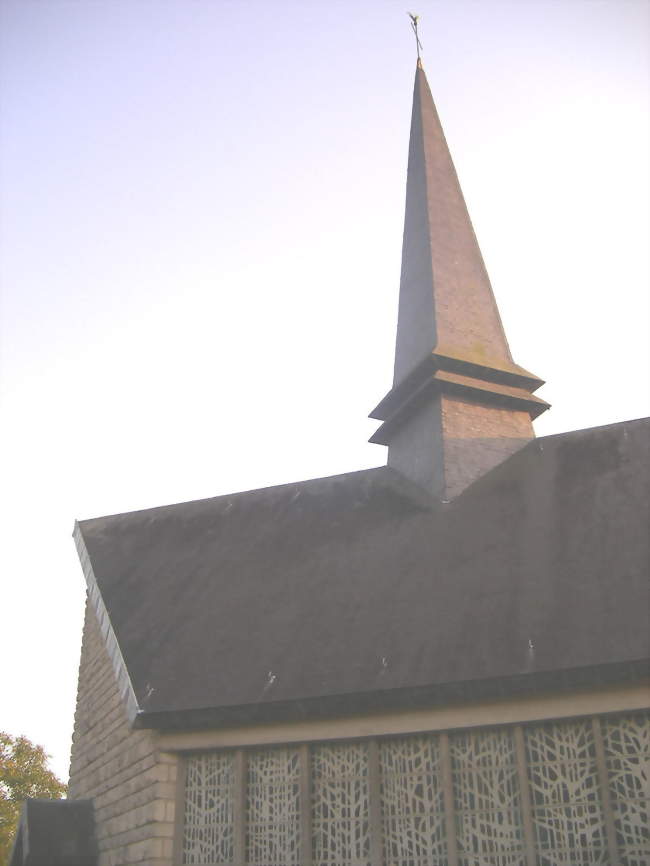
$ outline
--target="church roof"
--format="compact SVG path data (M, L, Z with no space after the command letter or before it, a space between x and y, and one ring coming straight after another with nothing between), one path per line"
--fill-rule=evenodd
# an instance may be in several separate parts
M373 439L389 445L388 467L86 521L77 525L75 534L90 593L129 713L137 724L163 728L319 715L437 702L636 676L649 656L648 509L649 421L638 421L535 440L530 420L548 405L532 394L542 382L512 361L492 292L421 63L417 65L412 116L394 386L373 414L384 422Z
M501 693L553 684L587 682L590 677L636 672L649 654L648 508L650 420L643 420L535 439L447 504L429 501L395 471L387 467L80 522L76 533L92 594L117 644L113 659L124 668L140 724L160 727L341 711L462 696Z

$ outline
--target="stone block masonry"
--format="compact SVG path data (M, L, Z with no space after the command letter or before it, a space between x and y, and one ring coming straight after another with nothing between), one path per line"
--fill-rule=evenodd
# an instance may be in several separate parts
M94 803L100 866L171 866L173 859L173 838L175 826L175 802L177 757L157 748L157 733L146 730L134 730L130 727L113 668L105 646L94 610L87 602L82 645L70 771L69 799L91 798Z

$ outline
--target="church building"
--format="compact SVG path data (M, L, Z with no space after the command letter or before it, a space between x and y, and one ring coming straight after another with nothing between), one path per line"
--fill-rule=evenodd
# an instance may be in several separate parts
M648 525L649 424L646 419L535 439L531 421L549 406L534 393L543 381L514 362L424 71L418 60L413 97L394 382L370 415L382 422L371 440L388 446L387 466L79 522L73 531L88 589L70 775L69 801L92 801L98 866L513 866L649 866L650 748Z

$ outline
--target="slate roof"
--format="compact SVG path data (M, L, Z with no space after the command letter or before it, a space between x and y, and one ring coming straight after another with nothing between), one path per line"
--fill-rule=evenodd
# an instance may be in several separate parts
M166 727L305 715L506 692L554 684L587 682L590 676L639 676L650 656L648 563L650 419L535 439L448 504L426 504L396 472L386 467L86 521L79 525L99 591L135 693L139 724Z

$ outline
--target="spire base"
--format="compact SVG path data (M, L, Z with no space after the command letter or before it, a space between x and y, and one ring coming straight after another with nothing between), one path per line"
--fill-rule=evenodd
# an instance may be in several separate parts
M384 422L370 438L371 443L389 445L388 464L436 498L451 501L479 477L510 456L534 438L532 423L550 405L532 393L544 382L510 361L491 366L477 359L469 361L446 351L433 351L401 382L392 389L370 415Z
M453 395L438 393L434 398L419 406L407 423L391 432L387 465L417 485L436 501L451 502L487 473L506 460L535 438L528 412L468 402Z
M369 417L391 423L408 413L408 407L425 399L429 391L437 386L439 390L456 393L466 392L467 396L484 402L505 405L529 411L531 418L535 418L548 408L549 404L532 394L545 382L517 365L508 361L485 361L479 358L467 360L449 350L435 349L404 379L393 388L371 413Z

